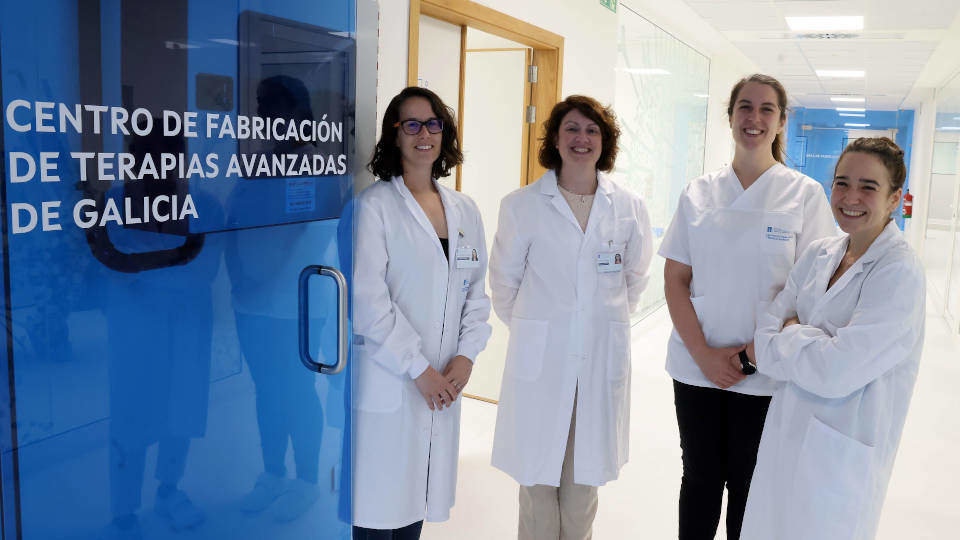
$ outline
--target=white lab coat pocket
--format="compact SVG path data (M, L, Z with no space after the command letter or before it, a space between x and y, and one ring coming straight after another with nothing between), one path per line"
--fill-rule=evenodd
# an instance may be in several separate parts
M607 362L607 375L609 380L619 380L624 378L630 373L630 326L628 322L610 322L608 347Z
M796 214L784 212L764 212L762 224L760 241L762 252L768 255L790 256L789 261L792 265L795 258L796 240L798 235L802 230L802 217Z
M549 321L526 319L512 317L510 325L510 332L505 370L515 378L525 380L536 380L540 376L546 345Z
M811 417L800 450L792 493L791 516L793 524L790 530L796 532L791 538L826 540L848 540L855 537L866 496L874 449L828 426L815 417Z
M358 409L366 412L387 413L395 411L399 408L402 400L402 378L390 372L368 356L363 346L356 346L358 360L355 364L356 376L356 389L357 393L356 404Z

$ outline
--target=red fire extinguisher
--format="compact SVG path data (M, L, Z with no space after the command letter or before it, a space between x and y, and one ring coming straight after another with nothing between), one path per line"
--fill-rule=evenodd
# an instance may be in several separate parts
M902 212L904 220L912 217L913 197L909 192L908 188L903 196Z

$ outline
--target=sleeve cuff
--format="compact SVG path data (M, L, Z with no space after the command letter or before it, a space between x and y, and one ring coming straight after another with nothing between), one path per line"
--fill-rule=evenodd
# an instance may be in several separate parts
M475 347L471 347L461 344L457 352L457 355L466 357L473 364L475 364L476 357L478 356L479 352Z
M426 358L421 355L417 355L411 362L410 366L407 371L411 379L415 379L421 375L429 366L429 363Z

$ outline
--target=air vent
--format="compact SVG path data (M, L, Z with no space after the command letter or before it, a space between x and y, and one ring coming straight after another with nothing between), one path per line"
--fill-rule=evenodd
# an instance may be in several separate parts
M794 35L794 39L815 40L823 40L846 39L854 39L862 37L862 34L850 33L839 33L824 32L820 33L803 33Z
M761 33L758 39L767 40L829 40L852 39L875 40L885 41L890 40L903 40L906 35L902 33L884 32L866 32L862 33L842 32L825 32L803 33L777 32Z

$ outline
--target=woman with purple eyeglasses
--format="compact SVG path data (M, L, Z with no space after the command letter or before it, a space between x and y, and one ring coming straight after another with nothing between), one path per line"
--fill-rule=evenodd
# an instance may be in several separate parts
M454 503L458 454L461 394L470 377L472 366L492 332L487 322L491 305L484 289L487 254L479 209L469 197L436 182L462 161L453 114L432 91L411 86L392 99L383 118L382 133L368 167L379 180L357 197L353 291L355 347L354 376L355 459L354 480L354 540L418 540L423 521L445 521Z

